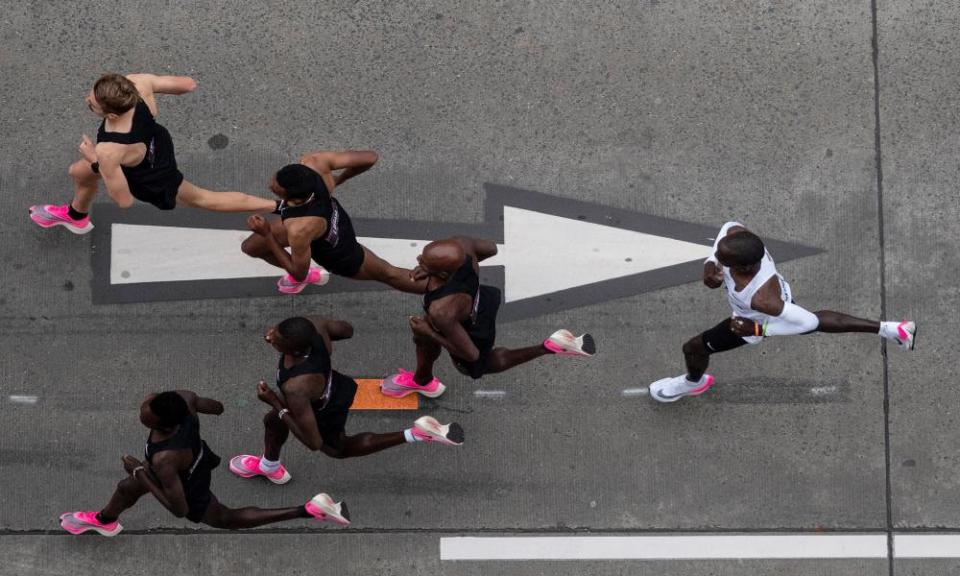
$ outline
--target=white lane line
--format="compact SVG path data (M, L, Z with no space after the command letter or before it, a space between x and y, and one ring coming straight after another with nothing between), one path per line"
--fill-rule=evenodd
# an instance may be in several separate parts
M21 404L36 404L38 400L38 396L24 395L11 395L8 397L11 402Z
M475 397L482 398L500 399L506 396L507 392L502 390L485 390L482 389L474 391Z
M888 554L886 533L869 534L774 534L654 536L484 537L456 537L440 538L440 560L659 560L722 559L831 559L835 558L884 559Z
M649 389L646 387L641 387L639 388L631 388L625 389L620 393L624 397L634 397L649 396Z
M960 534L894 534L894 556L899 559L920 558L960 558Z

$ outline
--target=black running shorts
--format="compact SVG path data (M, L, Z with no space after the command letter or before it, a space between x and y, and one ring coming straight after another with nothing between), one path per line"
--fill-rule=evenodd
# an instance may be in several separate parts
M347 421L349 412L358 388L354 379L333 370L332 375L332 392L327 404L321 408L314 406L314 414L323 444L337 450L342 450L342 437L345 432L345 425Z
M212 494L210 489L211 481L211 473L213 469L219 466L221 460L219 456L212 452L204 441L202 445L204 454L194 470L185 478L181 478L188 507L187 519L195 523L201 522L212 500Z
M502 299L502 293L498 288L486 285L481 285L479 303L476 319L470 326L465 327L472 341L479 351L479 358L473 362L469 362L463 359L451 356L454 366L462 373L474 379L480 379L487 371L488 360L495 343L496 331L495 326L497 313Z

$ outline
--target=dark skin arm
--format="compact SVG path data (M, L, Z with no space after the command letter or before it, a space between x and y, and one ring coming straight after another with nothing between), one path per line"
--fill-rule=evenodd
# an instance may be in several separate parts
M184 456L188 467L191 456L189 450L177 450L175 451L164 451L154 456L152 465L144 463L128 455L123 457L123 463L125 470L148 489L160 503L178 518L185 517L189 510L182 484L180 480L178 471L184 466Z
M451 355L469 362L475 361L479 358L480 352L460 323L456 311L442 308L435 311L436 304L442 304L446 298L458 298L466 295L451 295L431 305L427 320L414 316L410 317L410 325L413 332L418 335L429 338L448 351ZM468 306L469 308L469 298L465 297Z
M279 412L285 409L289 410L281 420L287 427L293 435L312 451L320 450L323 444L309 398L297 389L308 379L323 379L320 375L308 374L290 379L286 385L285 401L280 399L278 395L262 381L258 384L257 393L259 399Z
M315 316L306 316L312 322L319 332L323 334L331 341L345 340L352 338L354 331L353 325L346 321L333 319L328 319Z
M247 220L248 227L255 233L264 238L271 253L289 275L298 281L305 280L309 272L312 254L311 247L312 241L326 232L326 220L316 217L307 217L292 219L285 223L290 250L289 254L277 241L266 219L259 215L252 215Z
M177 393L185 399L193 412L197 413L213 415L221 415L224 410L222 403L213 399L202 397L191 391L187 390L177 390Z
M329 187L330 182L337 186L354 177L370 169L378 160L378 154L371 150L350 150L346 151L321 151L305 154L299 161L322 175L327 183L332 194L335 187ZM333 175L337 170L343 170L339 174Z
M479 262L496 255L498 251L496 243L491 241L472 237L459 236L454 238L463 246L465 251L469 254L474 254L477 262Z

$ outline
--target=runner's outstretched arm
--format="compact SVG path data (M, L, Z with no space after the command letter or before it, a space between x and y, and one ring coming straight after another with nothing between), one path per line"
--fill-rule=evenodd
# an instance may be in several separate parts
M331 174L335 171L344 170L334 177L334 183L338 185L370 169L378 160L378 154L371 150L349 150L340 152L328 151L320 151L306 154L300 158L300 162L322 174Z
M180 95L192 92L197 88L197 83L192 77L184 76L155 75L147 73L127 74L128 79L135 83L142 94L144 88L153 93Z
M200 396L189 390L176 390L177 393L185 399L193 412L214 415L219 415L223 413L224 409L223 405L218 401Z
M331 341L343 340L352 338L354 330L353 326L347 321L322 318L314 316L307 317L314 325L318 331L325 331L329 337Z

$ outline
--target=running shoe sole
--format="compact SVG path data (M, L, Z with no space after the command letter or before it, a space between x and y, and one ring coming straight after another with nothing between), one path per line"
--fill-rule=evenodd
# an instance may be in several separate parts
M310 500L307 504L312 506L318 510L322 515L322 517L317 520L330 521L343 526L350 525L350 515L346 502L335 503L329 495L321 493Z
M433 441L448 445L457 446L462 445L465 440L465 434L463 429L460 424L454 422L447 425L442 425L435 419L429 416L423 416L415 421L414 426L415 430L427 435Z
M589 357L596 353L596 344L592 334L586 333L579 337L574 337L571 332L570 335L573 341L573 346L562 341L552 341L553 335L546 341L551 345L547 347L557 355Z

